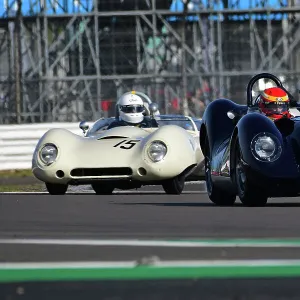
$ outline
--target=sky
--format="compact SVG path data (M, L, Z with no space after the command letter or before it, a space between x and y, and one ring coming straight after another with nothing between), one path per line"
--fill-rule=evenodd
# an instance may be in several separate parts
M93 6L93 0L23 0L22 12L24 16L33 15L41 12L42 4L46 2L47 9L47 13L52 15L54 14L73 13L80 12L82 13L91 11ZM254 7L260 8L264 7L279 8L287 5L287 0L228 0L230 8L239 9L248 9ZM211 1L209 0L192 0L188 7L190 11L195 11L207 8L211 5L215 9L224 9L223 2L218 0ZM10 15L13 16L17 8L16 0L0 0L0 15L3 17L7 16L7 7L10 7ZM169 10L179 12L183 10L183 4L182 0L174 0ZM271 14L268 18L280 20L285 15L281 14ZM240 16L236 15L230 17L234 20L247 19L249 15ZM267 15L256 15L251 17L255 19L267 19ZM197 20L197 16L191 16L188 20ZM176 21L175 17L171 17L168 21ZM216 16L211 18L216 19Z

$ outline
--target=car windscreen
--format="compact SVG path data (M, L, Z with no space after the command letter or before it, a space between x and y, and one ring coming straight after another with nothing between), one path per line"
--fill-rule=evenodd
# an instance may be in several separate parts
M177 118L179 119L173 118L166 119L168 118L166 118L162 119L159 118L155 120L157 121L159 127L167 125L176 125L181 127L185 129L185 130L189 130L193 131L195 130L192 122L188 119L183 119Z
M193 119L193 120L195 123L197 127L198 131L200 131L200 127L202 123L202 120L198 119Z
M108 118L110 119L103 119L96 121L88 132L88 136L89 135L108 129L106 128L116 119L112 118Z

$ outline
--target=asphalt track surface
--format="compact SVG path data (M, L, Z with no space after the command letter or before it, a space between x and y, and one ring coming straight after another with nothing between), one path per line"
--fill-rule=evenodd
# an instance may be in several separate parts
M284 246L275 248L269 247L185 247L163 247L108 245L72 245L55 244L51 245L42 243L26 244L26 240L33 239L37 241L46 239L73 240L110 240L114 239L125 240L132 239L151 240L170 239L168 240L185 239L256 238L276 238L280 239L300 237L300 199L294 198L270 199L268 207L258 208L243 207L239 202L233 207L217 207L210 202L205 192L203 184L199 185L187 185L182 195L176 196L166 195L159 187L147 187L141 191L121 192L108 196L97 196L88 190L62 196L53 196L46 194L0 194L0 262L33 262L90 261L113 261L136 260L146 257L155 256L163 260L208 260L267 259L300 259L299 247ZM5 239L22 239L25 243L1 243Z

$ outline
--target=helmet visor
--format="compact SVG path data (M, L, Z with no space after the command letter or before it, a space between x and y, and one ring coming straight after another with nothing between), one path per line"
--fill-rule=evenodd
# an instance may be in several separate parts
M130 105L126 106L120 106L120 110L125 113L142 113L144 110L144 106L140 105Z
M280 104L276 103L270 103L265 105L264 112L268 114L281 114L288 111L288 105L285 103Z

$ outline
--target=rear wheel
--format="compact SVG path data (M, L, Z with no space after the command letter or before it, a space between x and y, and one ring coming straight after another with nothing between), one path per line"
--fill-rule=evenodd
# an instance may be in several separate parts
M94 183L92 184L91 184L93 189L97 195L108 195L113 193L114 188L111 184L107 183Z
M62 184L45 183L47 191L52 195L64 195L66 192L68 188L68 185Z
M242 203L247 206L265 206L267 202L268 198L265 192L253 183L249 181L249 180L243 166L241 148L237 139L235 143L234 174L234 181L237 189L238 195Z
M174 178L167 180L162 184L163 188L167 195L168 194L172 194L177 195L181 194L184 188L185 184L185 177L182 175L181 175Z
M206 137L205 146L205 177L207 192L210 199L214 204L221 206L232 206L235 202L236 198L236 194L231 194L226 191L220 189L213 183L211 175L211 156L209 143L207 138Z

